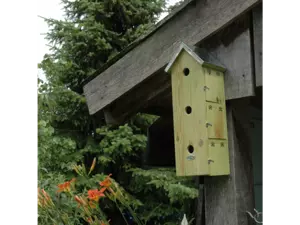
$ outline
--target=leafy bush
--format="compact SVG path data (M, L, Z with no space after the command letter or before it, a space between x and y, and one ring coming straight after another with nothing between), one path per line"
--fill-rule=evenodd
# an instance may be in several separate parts
M159 14L165 10L165 0L105 0L101 1L89 0L62 0L66 17L64 21L49 19L45 19L49 26L49 31L46 36L53 52L44 56L44 60L38 66L44 71L47 81L39 80L38 99L38 180L40 188L46 190L48 194L41 193L46 199L49 194L55 207L49 211L39 208L39 224L54 224L54 220L61 224L85 224L86 220L80 213L77 202L66 192L57 194L57 184L72 180L76 176L74 195L86 196L88 190L99 188L98 182L104 179L106 174L113 173L114 182L122 193L126 193L126 204L112 204L113 201L107 201L108 197L100 199L99 203L104 215L98 218L106 224L108 218L112 218L110 224L123 224L123 215L129 223L133 220L149 224L178 224L182 219L184 212L190 212L187 217L191 219L194 215L193 203L196 196L196 190L193 186L193 181L187 178L176 177L173 169L160 169L142 170L141 156L145 150L147 139L147 129L158 117L150 115L138 114L118 127L106 126L102 115L93 117L89 115L86 100L83 94L83 86L87 79L95 77L104 64L122 50L155 23ZM77 165L91 165L94 158L99 162L88 176L77 176L73 169L80 171L84 168ZM123 213L119 213L119 207Z

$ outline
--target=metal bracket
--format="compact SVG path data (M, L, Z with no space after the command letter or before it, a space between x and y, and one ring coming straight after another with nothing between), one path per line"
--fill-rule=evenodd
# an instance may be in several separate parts
M208 162L209 165L212 161L214 164L214 160L209 159Z
M206 127L212 126L212 124L207 122L206 125Z

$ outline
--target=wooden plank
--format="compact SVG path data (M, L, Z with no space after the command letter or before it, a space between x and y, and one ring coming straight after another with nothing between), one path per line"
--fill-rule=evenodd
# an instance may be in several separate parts
M229 154L228 151L227 140L213 140L209 139L208 151L209 159L214 161L210 164L210 175L213 176L226 175L230 174Z
M208 175L209 173L208 155L207 148L207 140L208 140L206 128L206 108L201 104L205 103L205 94L203 88L205 84L205 80L204 71L201 65L190 56L186 51L182 51L176 60L175 64L171 67L172 80L172 94L173 110L174 130L175 148L176 170L177 177L178 176ZM185 76L182 71L188 68L189 74ZM192 157L190 160L187 158Z
M206 70L210 71L206 73L205 76L206 87L208 87L206 91L205 90L206 96L206 101L210 102L219 103L225 103L225 99L224 92L225 94L224 87L224 75L220 76L220 72L215 71L208 69Z
M165 66L171 58L174 52L182 41L189 45L194 45L211 36L219 30L223 28L239 16L249 10L262 0L212 0L208 1L200 0L196 0L189 4L153 34L96 78L84 86L84 90L90 114L94 114L121 96Z
M227 106L228 137L228 141L230 156L230 168L231 172L230 176L214 177L204 177L205 193L205 211L206 225L248 225L252 224L246 213L247 209L249 211L253 210L254 203L253 190L253 176L251 162L251 152L248 133L249 119L247 116L247 111L248 107L244 98L242 102L229 102Z
M254 8L252 12L253 14L253 34L254 54L254 58L256 85L257 86L262 86L263 81L262 80L262 4L260 4L260 5Z
M199 180L203 181L200 183L199 181L197 185L198 185L199 195L197 201L196 219L196 225L204 225L205 223L205 201L203 179L203 177L198 177L198 182Z
M137 86L116 101L104 108L104 112L105 118L107 124L115 125L120 124L127 120L131 116L153 104L153 102L157 96L165 95L167 93L171 93L170 80L170 76L160 69L157 74L144 81L142 85ZM171 110L171 105L169 107Z
M211 125L207 129L208 134L208 138L213 139L227 139L227 129L226 120L225 103L221 104L207 102L206 105L201 106L206 108L207 116L207 122L211 123Z
M200 47L206 48L210 54L214 55L226 68L225 77L225 92L226 100L229 100L238 98L251 96L255 95L254 73L252 65L252 52L251 47L250 24L250 16L251 15L247 14L225 29L212 37L201 43Z
M225 92L227 100L234 96L237 97L245 96L254 94L253 72L251 65L251 50L249 45L250 41L249 30L249 15L242 17L218 33L200 44L200 47L207 48L210 54L220 58L218 61L223 61L226 65L230 67L225 74ZM172 109L171 92L171 86L170 77L162 70L161 70L131 90L126 94L122 96L113 103L114 105L119 106L114 108L113 113L117 118L122 116L122 112L128 117L138 111L142 111L159 115L168 113ZM208 101L216 102L218 97L218 102L222 102L225 100L220 98L220 93L214 93L213 90L222 90L214 88L206 91ZM218 76L206 76L206 86L211 86L212 83L216 84ZM171 95L165 102L162 98L166 95Z

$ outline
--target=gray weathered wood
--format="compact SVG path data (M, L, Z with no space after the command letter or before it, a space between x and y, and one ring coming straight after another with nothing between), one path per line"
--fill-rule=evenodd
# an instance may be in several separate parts
M112 110L110 110L110 107L103 109L104 118L107 125L118 125L122 123L123 123L124 119L125 119L122 114L122 116L117 116L113 114Z
M241 97L254 95L254 80L251 62L250 31L249 33L250 21L249 15L245 15L218 33L200 44L201 47L208 49L208 53L212 54L225 64L226 64L227 70L225 74L225 92L227 100L237 97ZM138 111L141 111L153 114L160 115L164 114L166 112L171 112L172 108L171 87L170 76L163 71L160 71L145 81L144 81L112 103L117 107L111 109L116 121L117 121L122 117L129 117Z
M205 207L204 202L204 186L202 181L202 184L199 184L198 182L199 191L199 195L197 200L197 204L196 219L196 225L201 225L205 224L205 220L204 213L205 213L204 208ZM200 179L199 177L198 179Z
M159 106L163 109L167 108L161 104L163 99L157 99L157 96L168 96L171 92L170 81L170 77L163 70L159 70L157 74L144 81L143 85L139 85L135 87L129 92L122 96L116 101L104 108L104 115L106 115L105 119L107 124L111 124L115 125L123 122L131 116L135 114L140 111L144 111L152 105ZM168 111L171 111L172 107L170 103Z
M256 86L261 86L263 85L262 76L262 4L260 4L260 5L254 8L252 12L253 12L253 34L254 54L254 59L256 83Z
M248 14L238 20L233 24L219 33L201 43L201 47L204 47L222 63L226 68L225 77L225 94L227 100L251 96L255 95L254 73L252 65L252 52L251 47L250 24L250 15Z
M212 0L208 1L200 0L196 0L189 4L153 34L128 53L96 78L84 86L84 90L90 114L94 114L121 96L165 66L171 58L174 52L178 47L180 42L184 42L189 45L194 45L211 36L219 30L223 28L239 16L254 7L261 0Z
M229 103L227 107L228 135L230 158L230 162L231 172L230 176L214 177L205 177L204 186L205 184L205 207L206 225L247 225L251 224L251 220L247 216L246 211L252 211L254 206L253 189L253 178L251 158L251 152L248 133L249 120L247 112L248 108L246 104L231 104ZM245 102L245 98L241 100Z

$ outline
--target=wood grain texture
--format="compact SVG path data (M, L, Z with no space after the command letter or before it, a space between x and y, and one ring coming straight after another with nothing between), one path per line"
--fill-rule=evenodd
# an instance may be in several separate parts
M226 111L225 104L220 104L207 102L205 106L202 107L206 107L207 117L206 115L207 120L211 125L207 127L208 134L208 138L213 139L227 139L227 134L226 115Z
M204 187L203 182L200 184L198 184L199 195L197 201L196 221L195 225L205 225L205 204L204 191ZM200 178L203 179L203 178L204 177ZM198 179L200 179L199 177Z
M255 70L256 86L262 86L263 84L262 77L262 66L263 68L262 62L263 64L262 55L262 8L262 4L261 4L254 8L253 9L253 36L254 52Z
M207 175L209 174L207 143L208 140L206 126L206 108L202 106L205 101L205 91L203 88L205 84L204 70L200 64L185 51L182 51L179 55L171 69L173 113L174 127L176 170L176 174L180 176ZM183 71L187 68L189 69L189 73L186 77ZM193 146L193 151L191 154L188 150L188 146ZM189 114L186 110L189 106L191 110ZM190 160L187 158L192 157Z
M84 90L90 114L95 113L114 101L166 65L171 58L174 52L182 41L189 45L194 45L213 35L219 30L223 28L239 16L254 7L261 0L212 0L208 1L200 0L196 0L189 4L172 18L153 34L145 40L97 77L86 85L84 86ZM240 86L233 88L242 88Z
M205 175L216 176L229 174L229 161L227 139L227 133L226 112L224 86L224 74L218 71L203 67L191 54L184 50L179 54L170 68L171 72L173 112L175 140L176 172L178 176ZM211 99L211 94L207 95L206 93L209 89L211 93L216 93L217 103L206 101ZM188 150L190 145L192 149L192 152Z
M206 98L206 121L211 125L207 127L208 139L208 160L210 160L209 167L209 175L212 176L226 175L230 174L229 156L228 147L228 140L226 114L225 96L224 87L224 73L206 68L204 70L206 90L205 92Z
M251 96L255 95L254 73L252 63L251 37L250 34L250 15L246 14L238 19L230 26L200 44L200 47L204 47L222 63L226 67L225 78L225 92L226 100L236 99L238 98Z
M237 58L237 49L232 46L239 46L240 36L246 34L248 42L249 40L249 20L247 16L244 16L227 27L215 35L202 42L201 47L207 47L212 52L218 51L218 55L226 57L226 60L231 68L228 68L225 74L225 91L227 100L231 97L239 98L245 95L253 95L253 88L256 84L253 84L253 73L250 65L252 61L243 61L241 59L250 60L250 49L248 44L247 51L244 51L245 57ZM144 112L157 115L165 115L172 112L172 106L171 85L170 76L161 69L149 78L144 81L116 100L111 105L115 107L107 106L112 109L112 114L116 117L116 121L121 117L129 117L138 111ZM213 88L215 89L207 89L207 100L213 102L217 102L217 97L219 102L223 102L225 99L220 99L220 93L213 92L220 89ZM215 76L209 76L206 82L209 87L213 82L215 87L218 78ZM245 71L250 72L241 75ZM244 46L242 49L246 49ZM238 56L242 54L241 52Z
M114 125L121 124L133 115L140 111L145 111L145 109L154 104L159 107L157 103L158 99L154 99L158 96L171 95L170 76L163 71L164 70L159 70L156 75L153 76L143 82L143 85L139 85L135 87L129 92L124 95L116 101L104 108L105 115L106 123ZM171 111L171 105L169 105L169 109L164 105L160 105L162 109L155 109L158 111ZM156 114L160 114L149 110L147 111Z
M216 177L205 177L204 183L205 187L205 205L206 225L248 225L252 224L245 211L248 210L252 210L254 205L253 192L253 176L251 162L251 153L248 132L247 134L249 118L247 118L247 104L238 104L230 102L227 106L228 138L230 162L230 168L231 172L230 176Z
M209 166L210 174L210 176L230 175L229 153L228 150L228 141L226 140L209 140L208 151L209 159L213 161Z

